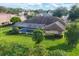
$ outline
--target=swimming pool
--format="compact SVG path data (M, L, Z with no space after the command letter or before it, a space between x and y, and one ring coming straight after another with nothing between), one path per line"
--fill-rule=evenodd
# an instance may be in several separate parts
M19 30L19 33L29 33L33 32L33 29L27 28L23 28Z

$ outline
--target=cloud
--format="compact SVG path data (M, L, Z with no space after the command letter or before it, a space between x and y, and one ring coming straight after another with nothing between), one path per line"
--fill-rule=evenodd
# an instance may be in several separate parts
M1 0L0 3L79 3L79 0Z
M54 9L58 7L62 7L60 6L69 8L74 4L70 4L66 3L67 4L61 3L0 3L0 6L4 6L8 7L17 8L30 9L42 9L46 10L50 9Z

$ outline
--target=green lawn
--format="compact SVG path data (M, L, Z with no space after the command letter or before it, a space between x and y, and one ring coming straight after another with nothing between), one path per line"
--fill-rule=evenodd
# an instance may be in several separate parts
M7 33L10 29L11 31L11 27L1 27L0 30L0 44L1 46L5 46L11 48L11 44L15 44L13 43L19 44L26 48L30 48L34 47L35 43L36 42L32 41L32 37L25 34L12 35L8 35ZM72 55L70 56L75 55L73 56L77 55L75 56L79 55L79 43L76 48L72 49L71 49L68 47L67 47L65 43L66 43L65 38L60 38L62 39L57 39L55 40L51 39L47 39L43 40L40 44L44 46L44 47L50 51L51 49L51 51L57 49L61 49L67 52L67 55ZM1 51L2 51L2 50L1 49Z

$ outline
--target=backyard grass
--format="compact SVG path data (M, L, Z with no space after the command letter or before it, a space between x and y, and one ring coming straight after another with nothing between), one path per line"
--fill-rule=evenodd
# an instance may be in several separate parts
M9 26L5 27L1 27L0 30L0 44L1 46L5 46L10 48L12 43L13 45L14 43L19 44L26 48L30 48L34 47L35 43L36 42L32 41L32 37L25 34L22 34L10 35L6 33L11 30L11 27ZM77 47L72 49L65 44L66 43L65 36L64 38L58 39L53 39L55 40L51 39L47 39L43 40L40 44L44 46L44 47L50 51L52 51L56 49L60 49L66 51L68 56L70 55L73 56L78 56L79 54L79 45L78 43Z

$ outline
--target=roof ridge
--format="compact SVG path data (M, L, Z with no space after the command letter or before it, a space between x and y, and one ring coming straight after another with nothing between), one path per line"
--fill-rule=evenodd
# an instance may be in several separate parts
M58 21L54 23L58 24L57 25L64 30L65 30L64 25ZM60 25L61 26L59 26L59 25Z

